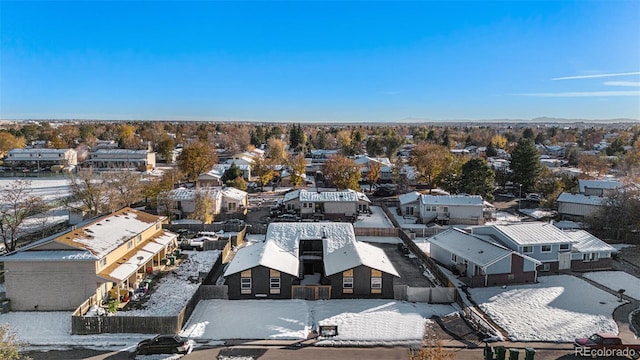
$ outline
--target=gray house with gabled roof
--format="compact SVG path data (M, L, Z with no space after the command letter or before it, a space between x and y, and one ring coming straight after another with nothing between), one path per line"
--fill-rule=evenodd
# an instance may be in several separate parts
M459 273L462 280L472 287L485 286L495 286L522 283L532 283L537 281L537 273L536 268L541 262L528 256L521 254L495 242L490 239L455 228L451 228L428 239L430 246L430 256L441 264Z
M225 283L228 287L229 299L289 299L370 298L393 298L393 288L394 278L400 276L382 249L356 240L352 224L348 223L271 223L268 228L265 241L247 246L238 250L224 273Z

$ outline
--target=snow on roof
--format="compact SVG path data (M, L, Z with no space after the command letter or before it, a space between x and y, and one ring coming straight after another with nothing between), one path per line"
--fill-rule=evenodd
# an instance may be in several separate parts
M482 240L478 237L456 228L451 228L428 239L428 242L459 256L481 267L486 267L510 255L514 252L502 246Z
M59 153L64 153L69 151L73 149L61 149L41 148L17 148L9 150L9 153L42 153L42 154L46 153L50 153L54 154Z
M349 189L340 191L324 191L320 192L314 191L309 191L302 189L304 190L296 190L285 194L283 200L285 202L297 199L302 202L352 202L363 201L370 202L369 198L363 193Z
M71 260L89 260L93 261L97 260L97 257L93 255L88 251L78 250L47 250L43 251L18 251L0 258L3 262L14 261L54 261L58 260L62 261Z
M399 275L386 255L384 251L370 245L358 242L355 237L353 226L349 223L271 223L268 228L265 242L257 247L251 246L239 250L225 273L226 276L261 265L291 274L297 277L299 269L299 241L304 240L315 240L322 241L325 272L327 276L362 265L370 267L399 277Z
M281 248L274 242L270 241L266 241L247 246L238 250L233 259L224 273L225 277L260 265L272 269L298 277L298 270L299 263L297 255L297 248L295 254Z
M599 206L603 204L605 199L603 197L595 196L589 196L581 194L574 194L563 192L558 196L557 201L558 202L572 203L576 204L591 205Z
M145 263L154 256L154 252L150 252L142 249L135 253L130 259L123 263L118 266L110 272L108 274L109 277L118 281L118 282L122 282L128 278L139 269L141 265Z
M153 215L129 208L125 208L111 214L101 217L87 225L79 227L72 231L56 237L54 241L59 242L75 247L83 248L89 251L98 258L102 258L130 239L159 222L163 217Z
M558 243L575 243L575 240L567 236L564 232L553 225L554 224L539 222L524 222L520 223L503 225L490 225L519 245L547 244Z
M618 181L606 180L592 180L578 179L579 192L584 193L586 188L601 189L615 189L621 187L622 183Z
M226 197L236 200L240 200L241 201L245 199L248 195L248 193L246 192L233 187L225 187L222 191L223 196Z
M405 193L407 194L402 194L398 197L400 205L401 204L405 204L410 203L416 201L420 198L421 194L421 193L414 191L415 192Z
M376 162L383 166L390 166L392 165L390 159L386 157L377 157L375 158L367 156L363 156L355 159L355 162L358 164L363 165L367 164L371 162Z
M144 154L145 155L149 153L149 150L145 149L144 150L122 149L109 149L101 148L103 149L98 149L91 152L94 154L135 154L140 155Z
M477 195L443 195L439 196L429 195L422 195L421 198L422 204L439 205L460 205L479 206L483 206L483 200L481 196Z
M573 230L569 231L565 231L565 234L578 242L573 245L573 249L579 252L595 252L599 251L606 252L618 252L615 248L588 232L584 230Z

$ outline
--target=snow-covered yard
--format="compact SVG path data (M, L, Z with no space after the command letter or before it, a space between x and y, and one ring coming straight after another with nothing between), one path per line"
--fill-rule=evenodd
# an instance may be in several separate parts
M393 228L393 225L384 212L380 207L374 206L370 206L371 214L361 214L358 216L358 220L354 223L354 227L367 228Z
M572 342L574 338L598 332L617 333L618 328L611 315L619 304L617 297L595 287L585 281L568 275L538 277L539 283L527 285L514 285L504 289L500 287L478 288L470 289L473 298L482 310L486 313L516 341L539 341Z
M640 299L640 279L632 275L622 271L600 271L598 272L593 272L585 273L584 276L585 277L612 290L617 291L621 289L625 290L624 294L639 301Z
M3 188L18 179L31 181L31 195L41 197L45 201L49 203L64 198L71 194L69 179L64 177L42 178L36 178L10 177L5 178L0 178L0 188Z
M185 252L189 257L180 264L177 268L160 279L147 301L142 305L143 309L117 312L117 315L124 316L172 316L177 315L190 299L197 290L200 284L191 282L188 277L198 276L200 272L209 272L213 265L220 255L220 251L215 250L211 251L187 251Z
M320 345L371 345L416 344L421 342L425 329L425 325L433 315L445 315L457 311L453 306L403 302L391 300L364 300L337 300L315 301L291 300L242 300L238 301L210 300L200 302L187 323L182 335L197 339L217 340L228 339L306 339L312 330L321 325L337 325L339 335L331 338L321 338Z

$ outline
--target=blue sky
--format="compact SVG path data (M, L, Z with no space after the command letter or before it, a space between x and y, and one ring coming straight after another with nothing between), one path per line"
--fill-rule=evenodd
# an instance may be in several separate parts
M73 118L99 119L226 120L292 122L391 122L409 119L458 120L551 117L595 119L627 118L640 119L640 1L469 1L449 2L421 1L407 2L363 1L159 2L153 1L133 2L59 1L21 2L0 1L0 117L4 119Z

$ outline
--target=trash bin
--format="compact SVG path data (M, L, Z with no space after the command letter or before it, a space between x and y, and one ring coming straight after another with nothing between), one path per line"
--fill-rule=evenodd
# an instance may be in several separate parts
M509 360L518 360L519 356L519 350L517 349L509 349Z
M174 256L179 257L181 252L180 249L175 249L174 252Z
M170 256L168 257L169 261L170 266L171 265L175 265L175 263L176 257L174 256Z
M531 348L526 348L525 351L525 360L534 360L535 354L535 349Z
M507 349L503 346L495 346L494 349L496 356L495 360L505 360L506 350Z
M493 360L493 350L491 347L487 345L484 349L484 360Z

